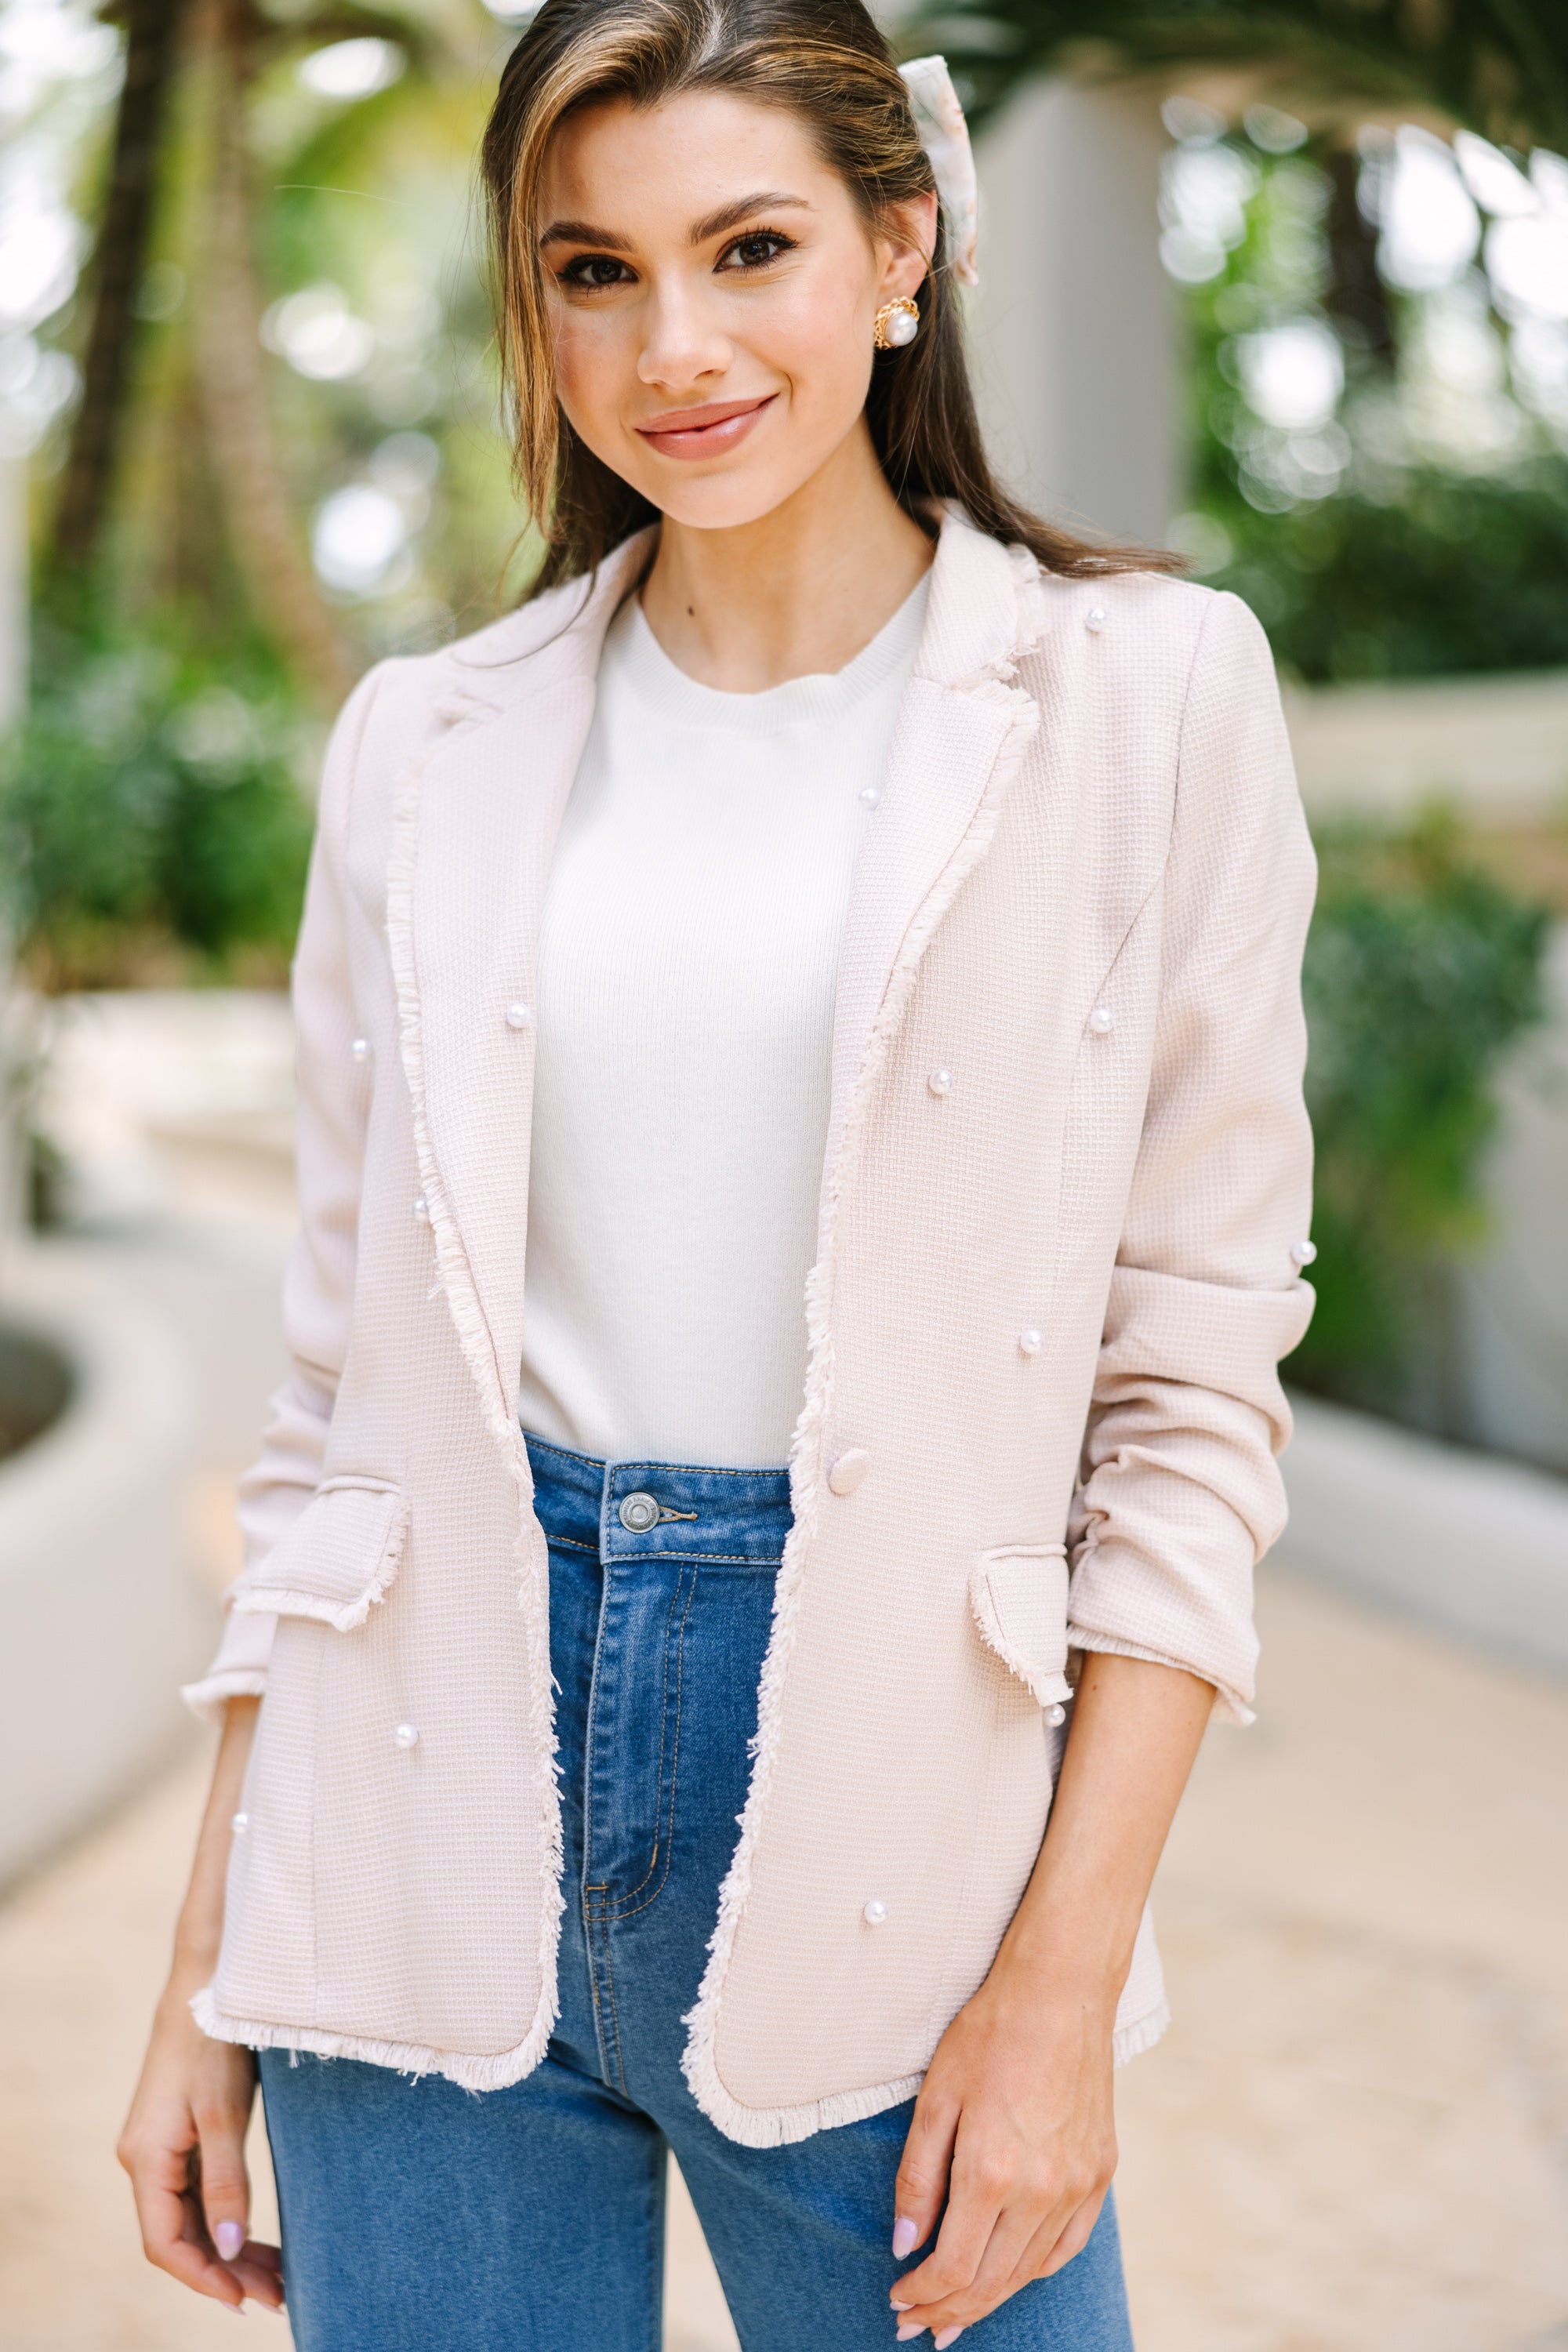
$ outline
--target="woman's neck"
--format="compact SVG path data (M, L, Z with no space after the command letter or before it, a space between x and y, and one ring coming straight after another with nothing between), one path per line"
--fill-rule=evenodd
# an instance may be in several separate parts
M878 634L916 586L933 558L931 541L893 499L863 424L820 470L784 503L752 524L721 530L702 530L664 519L656 559L642 592L643 611L662 649L681 670L701 684L731 692L761 692L796 677L840 671Z

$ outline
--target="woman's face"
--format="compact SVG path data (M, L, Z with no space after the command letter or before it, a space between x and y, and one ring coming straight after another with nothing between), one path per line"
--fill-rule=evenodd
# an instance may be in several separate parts
M935 197L905 207L873 233L793 110L704 91L643 110L618 100L570 118L552 141L542 185L541 257L553 309L558 395L574 429L597 457L673 520L700 529L733 529L770 513L816 474L859 425L870 377L875 313L883 302L918 290L934 237Z

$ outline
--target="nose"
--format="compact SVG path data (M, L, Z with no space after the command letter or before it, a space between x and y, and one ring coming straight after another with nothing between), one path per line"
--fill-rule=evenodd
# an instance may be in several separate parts
M703 378L722 377L732 362L732 346L702 300L700 290L679 280L654 285L645 313L645 335L638 361L638 379L647 385L677 392L696 386Z

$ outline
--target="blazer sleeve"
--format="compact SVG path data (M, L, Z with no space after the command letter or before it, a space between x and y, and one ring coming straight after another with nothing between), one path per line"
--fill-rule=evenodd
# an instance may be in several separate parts
M1249 1722L1257 1651L1252 1618L1252 1569L1283 1528L1287 1507L1277 1460L1291 1428L1277 1364L1302 1338L1315 1300L1291 1252L1306 1240L1310 1213L1311 1139L1301 1092L1306 1044L1299 974L1316 877L1268 644L1255 617L1235 596L1210 600L1193 663L1181 732L1173 822L1162 900L1162 982L1146 1117L1107 1310L1069 1532L1072 1553L1069 1640L1074 1648L1143 1657L1185 1669L1215 1685L1216 1714Z
M344 707L329 740L292 982L298 1080L297 1150L300 1224L284 1275L283 1307L290 1371L271 1402L259 1458L239 1481L239 1514L247 1568L265 1556L310 1500L321 1476L325 1444L348 1344L356 1264L358 1217L370 1088L350 1083L353 1041L359 1033L352 981L346 865L349 809L367 719L383 673L378 667L363 678ZM229 1697L262 1695L277 1619L228 1612L216 1654L203 1679L183 1689L185 1701L199 1716L219 1721Z

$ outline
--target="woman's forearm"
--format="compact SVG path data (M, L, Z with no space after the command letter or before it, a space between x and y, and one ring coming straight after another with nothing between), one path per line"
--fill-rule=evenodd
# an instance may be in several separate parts
M1173 1815L1193 1766L1215 1698L1212 1685L1182 1670L1137 1659L1095 1653L1087 1654L1072 1710L1072 1725L1048 1827L1031 1880L998 1954L998 1966L1048 1980L1054 1989L1113 2009L1126 1978L1140 1919Z
M197 1975L204 1982L216 1964L222 1932L226 1870L233 1833L232 1822L239 1802L260 1702L253 1697L230 1698L189 1881L175 1930L174 1969L181 1976Z

